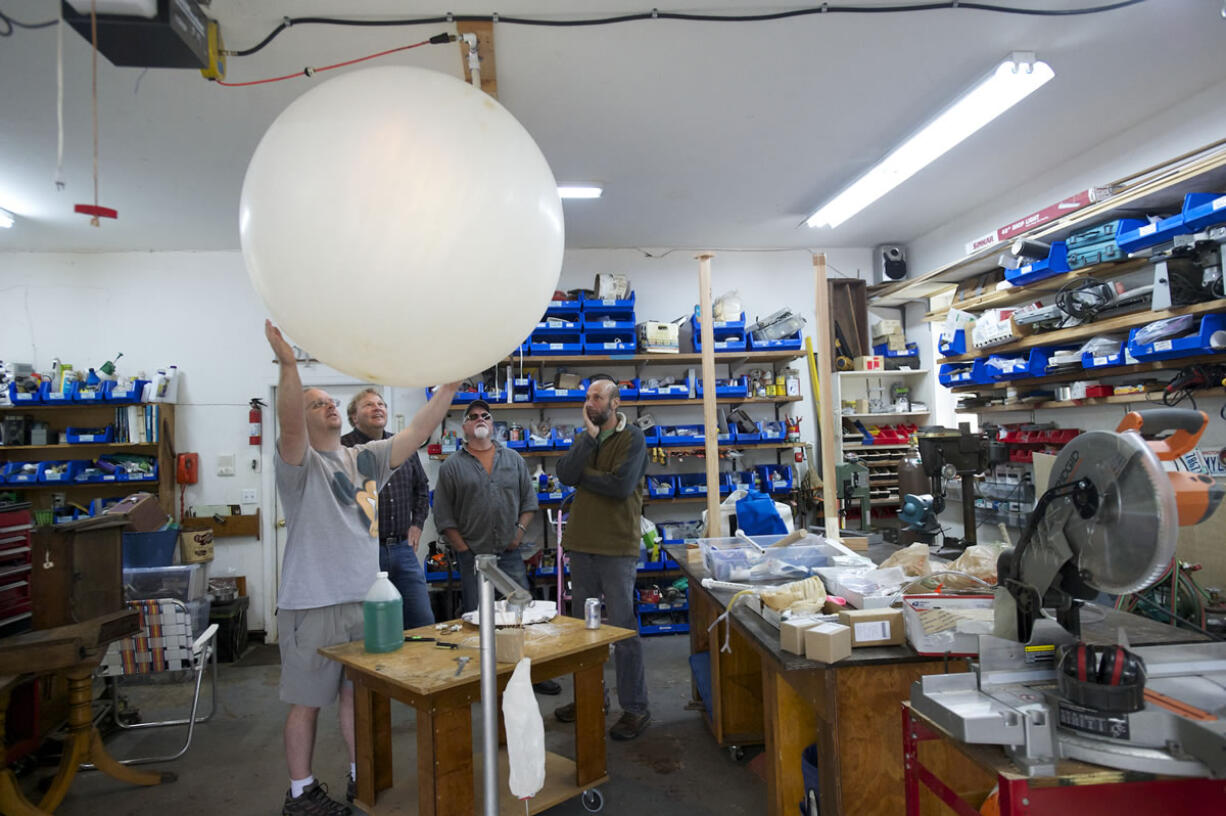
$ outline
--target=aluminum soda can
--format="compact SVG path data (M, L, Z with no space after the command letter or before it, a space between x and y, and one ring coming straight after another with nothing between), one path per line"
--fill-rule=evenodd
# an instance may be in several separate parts
M601 604L599 598L587 598L585 602L584 615L585 629L597 629L601 628Z

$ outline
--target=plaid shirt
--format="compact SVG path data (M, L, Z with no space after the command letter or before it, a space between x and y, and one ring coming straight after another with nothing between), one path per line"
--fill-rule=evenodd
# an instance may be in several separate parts
M378 495L378 521L381 540L407 540L409 527L423 528L429 512L429 485L427 477L418 455L414 451L400 467L394 470L390 479ZM341 443L348 447L373 441L360 431L355 429L341 437ZM389 438L393 435L385 431L382 438Z

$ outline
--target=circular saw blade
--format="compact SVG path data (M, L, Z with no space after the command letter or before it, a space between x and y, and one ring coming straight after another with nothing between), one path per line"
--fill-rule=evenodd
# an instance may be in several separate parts
M1088 520L1073 512L1063 529L1086 583L1109 594L1133 593L1151 585L1161 576L1174 556L1179 523L1174 489L1158 458L1136 432L1091 431L1081 434L1065 446L1055 461L1047 489L1084 478L1093 483L1099 495L1098 511Z

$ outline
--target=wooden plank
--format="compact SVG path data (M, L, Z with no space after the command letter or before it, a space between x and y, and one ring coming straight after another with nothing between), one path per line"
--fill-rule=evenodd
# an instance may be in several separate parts
M479 60L480 84L483 91L495 99L498 97L497 88L493 22L488 20L482 21L456 21L457 35L472 33L476 35ZM472 80L468 59L468 46L461 38L458 42L465 81L471 84Z
M1136 271L1149 264L1149 259L1142 258L1118 262L1092 265L1058 275L1022 287L1013 287L952 303L951 307L966 311L990 309L1034 300L1040 295L1057 291L1069 283L1091 276L1101 279L1119 277ZM947 311L925 313L924 320L928 322L944 320Z
M605 715L603 709L603 666L599 664L573 674L576 713L574 726L576 775L577 785L586 785L599 778L607 775L607 765L605 735Z
M804 748L815 741L818 728L818 718L808 696L796 689L772 663L764 661L762 676L764 710L771 714L765 718L765 753L776 760L767 764L767 813L777 816L794 813L797 802L804 799L804 788L800 758ZM788 674L813 677L815 672L792 672Z
M372 734L371 740L356 739L356 801L368 809L374 805L379 792L392 785L392 772L389 717L390 713L390 702L363 683L362 677L350 671L349 676L354 683L354 709L355 735ZM385 705L378 704L381 698Z
M713 708L718 741L721 746L756 744L764 742L763 708L762 661L758 652L739 628L732 626L729 643L731 651L726 653L720 648L728 623L721 622L717 638L710 651L711 661Z
M975 413L992 412L1026 412L1030 411L1115 404L1161 404L1161 396L1154 400L1153 396L1162 394L1162 389L1152 389L1144 392L1119 395L1113 395L1109 397L1078 399L1061 401L1055 400L1030 403L1026 402L1018 402L1006 405L990 405L975 408ZM1226 395L1226 390L1219 388L1213 388L1195 391L1197 397L1213 397Z
M1181 315L1198 315L1226 311L1226 304L1219 299L1207 302L1161 310L1142 310L1097 321L1076 327L1032 334L1013 342L985 349L978 353L972 353L939 359L941 363L963 362L987 357L993 354L1007 354L1040 346L1060 345L1102 334L1121 331L1142 326L1154 321ZM1165 361L1165 368L1177 361Z
M714 319L711 290L711 260L714 256L710 253L702 253L697 256L699 263L699 293L702 382L707 383L703 400L704 438L704 450L706 481L708 487L707 504L707 536L719 535L721 514L719 491L712 486L718 485L719 458L718 453L718 425L715 406L715 388L710 386L715 383L714 340L713 325Z
M212 530L215 538L236 537L253 537L260 540L260 511L258 507L255 513L251 514L211 517L189 517L181 520L181 527L185 530Z
M417 709L417 741L418 813L424 816L471 816L475 811L473 775L474 766L473 755L471 707L465 706L432 710Z
M829 344L823 347L819 344L818 355L815 365L818 379L814 410L818 422L821 488L821 494L824 500L828 490L835 492L836 457L834 405L835 397L830 374L835 368L834 322L830 308L831 290L827 283L827 268L825 253L814 253L812 260L814 270L816 299L815 312L817 324L829 326L831 337ZM838 504L835 495L830 495L830 501L823 501L824 523L826 531L837 531L839 527L837 514ZM841 430L842 425L840 419L837 426ZM845 353L855 353L849 349Z

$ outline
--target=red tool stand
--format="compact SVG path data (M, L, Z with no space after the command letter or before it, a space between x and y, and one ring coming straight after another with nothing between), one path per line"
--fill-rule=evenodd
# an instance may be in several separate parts
M1076 761L1060 761L1057 776L1026 777L998 746L962 744L904 702L902 708L904 763L905 816L920 816L920 784L924 785L959 816L980 816L980 809L962 798L919 760L919 743L945 738L970 762L995 777L999 790L999 816L1116 816L1129 813L1162 814L1226 814L1226 780L1173 777L1139 772L1118 770Z

